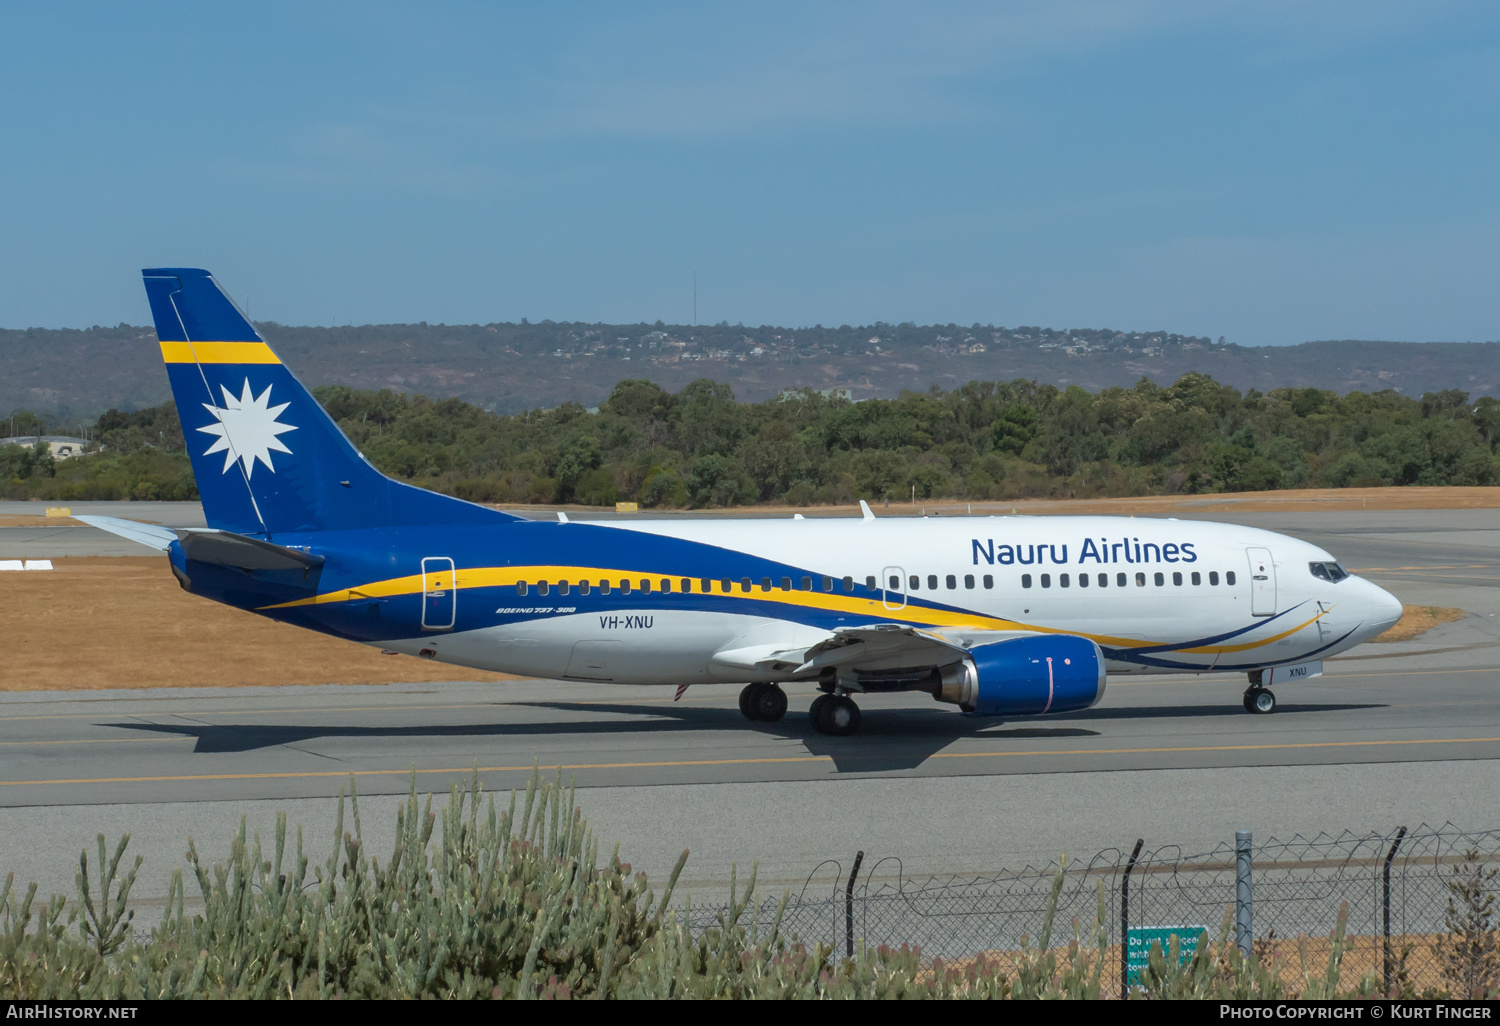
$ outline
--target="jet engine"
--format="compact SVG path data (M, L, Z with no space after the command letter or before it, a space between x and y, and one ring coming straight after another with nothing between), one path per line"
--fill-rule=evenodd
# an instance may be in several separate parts
M1090 708L1102 698L1105 690L1105 660L1097 644L1085 637L1057 634L1024 637L973 647L964 659L941 669L939 686L933 691L935 699L959 705L964 711L987 715L1019 715L1063 712Z

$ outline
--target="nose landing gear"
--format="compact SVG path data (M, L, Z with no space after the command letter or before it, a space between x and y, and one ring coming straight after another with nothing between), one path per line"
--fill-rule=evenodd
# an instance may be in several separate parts
M763 683L754 683L746 686L739 695L739 709L747 719L760 722L776 722L783 718L787 708L787 695L777 684Z
M1253 686L1244 693L1243 704L1246 711L1257 714L1268 714L1274 711L1276 706L1276 700L1274 695L1269 689L1258 686Z

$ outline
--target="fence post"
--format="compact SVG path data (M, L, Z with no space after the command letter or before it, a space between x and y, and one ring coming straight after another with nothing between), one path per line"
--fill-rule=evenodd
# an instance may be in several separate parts
M1253 936L1252 863L1252 832L1248 830L1238 830L1235 835L1236 849L1236 943L1243 957L1248 959L1252 953Z
M1383 956L1384 996L1390 998L1392 983L1391 910L1391 869L1392 863L1407 831L1407 827L1401 826L1397 833L1384 861L1383 872Z
M847 955L851 960L854 956L853 891L865 852L861 850L857 854L846 887L845 916Z
M1137 862L1143 846L1143 838L1138 838L1126 866L1123 876L1121 894L1121 917L1120 996L1123 1001L1128 995L1129 954L1128 949L1129 919L1129 885L1131 873Z

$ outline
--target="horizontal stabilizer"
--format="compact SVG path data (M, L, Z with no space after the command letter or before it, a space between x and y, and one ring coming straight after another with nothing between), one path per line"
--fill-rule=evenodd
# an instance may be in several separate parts
M295 550L262 540L232 533L210 530L181 530L176 533L188 560L249 570L298 570L307 571L322 565L325 557Z
M118 518L87 515L81 515L74 518L89 525L164 552L169 550L172 543L180 540L186 558L197 562L255 570L296 570L307 571L322 565L325 557L302 552L255 538L212 529L174 529Z
M165 552L178 537L177 532L167 528L126 519L91 515L77 515L74 519L107 532L155 549Z

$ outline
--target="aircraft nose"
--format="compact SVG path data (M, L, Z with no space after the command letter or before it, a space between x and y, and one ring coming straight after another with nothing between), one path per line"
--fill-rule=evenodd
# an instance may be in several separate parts
M1368 637L1375 637L1391 627L1401 618L1403 611L1401 602L1387 591L1367 581L1361 581L1367 591L1367 597L1365 601L1368 611L1365 617L1369 632Z

